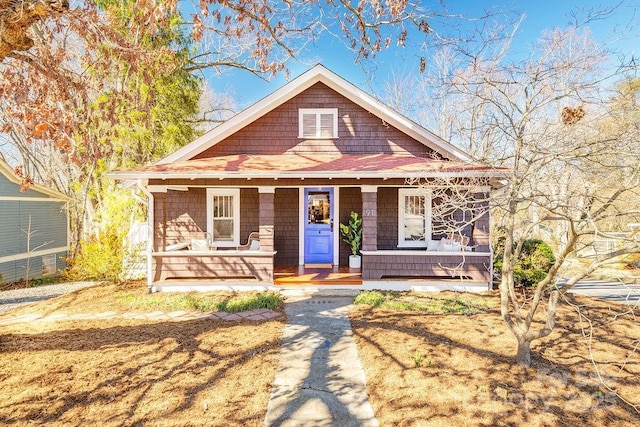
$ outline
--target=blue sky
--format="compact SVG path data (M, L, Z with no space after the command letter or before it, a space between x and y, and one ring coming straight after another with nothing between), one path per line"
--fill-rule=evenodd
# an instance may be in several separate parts
M614 48L627 55L633 54L640 55L640 26L634 23L640 21L640 0L603 1L583 0L516 0L512 1L450 0L446 4L450 12L470 16L480 16L484 10L514 10L525 15L515 40L515 46L519 51L523 51L538 38L543 30L557 27L564 28L571 22L570 13L579 9L583 9L619 6L614 14L604 19L592 22L589 26L595 39L601 41L610 40ZM319 44L309 49L300 58L303 63L293 61L289 63L292 79L318 62L355 84L370 92L379 84L388 79L392 72L413 72L417 67L416 52L400 48L392 48L378 57L378 67L373 77L373 89L361 66L353 63L353 54L344 48L339 41L328 35ZM266 82L246 72L232 71L219 76L207 76L207 83L217 92L229 92L236 101L238 107L243 108L257 101L282 86L286 81L282 74ZM428 0L433 3L439 0Z

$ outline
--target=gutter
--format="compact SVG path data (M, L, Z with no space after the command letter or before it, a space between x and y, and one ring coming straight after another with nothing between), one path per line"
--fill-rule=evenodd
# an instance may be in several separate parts
M417 171L404 173L388 173L372 171L368 172L358 172L346 174L337 172L307 173L257 173L251 174L220 172L210 173L195 171L191 172L169 173L155 172L147 173L113 172L107 175L110 178L120 180L147 180L151 179L162 180L179 179L183 180L206 179L216 179L220 180L227 179L298 179L302 180L307 179L414 179L459 177L466 178L476 177L499 178L508 176L508 171L498 170L478 171L422 172Z

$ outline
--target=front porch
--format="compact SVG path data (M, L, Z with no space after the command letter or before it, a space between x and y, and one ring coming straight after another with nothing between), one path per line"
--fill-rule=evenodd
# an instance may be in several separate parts
M267 186L257 180L231 191L228 187L215 187L211 181L178 182L175 186L150 185L154 232L148 267L149 287L153 290L210 290L219 288L236 290L277 289L284 287L359 287L363 289L427 289L490 290L492 278L492 256L489 245L489 218L486 212L464 230L469 244L456 249L428 247L428 243L437 245L445 236L432 231L430 224L423 222L429 233L416 242L401 221L407 213L403 210L409 199L424 201L423 209L428 212L431 198L411 188L411 194L402 180L389 180L383 185L336 179L330 185L294 186L295 181L278 181L278 186ZM363 218L362 247L362 270L354 271L348 269L349 248L342 242L338 232L338 224L347 222L351 211L360 212ZM211 207L219 205L221 200L231 207L229 216L217 222L216 211ZM194 240L202 242L203 234L215 238L202 247L194 245ZM214 239L226 233L229 237L227 247ZM329 269L309 268L310 263L330 265ZM481 193L474 202L486 204L486 197ZM258 236L257 242L246 241L247 236ZM216 228L218 223L229 227Z
M276 266L274 270L275 281L261 281L255 278L242 277L216 278L172 278L152 282L151 292L199 292L222 291L246 292L251 291L301 292L306 293L339 292L356 293L363 290L376 290L383 289L401 291L434 292L447 290L469 292L482 292L487 290L487 282L460 278L422 277L387 277L380 280L363 280L361 269L353 269L343 266L333 266L329 268L323 268L299 266Z

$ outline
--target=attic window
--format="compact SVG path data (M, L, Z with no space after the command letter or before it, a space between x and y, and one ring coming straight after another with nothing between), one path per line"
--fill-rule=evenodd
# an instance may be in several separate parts
M299 109L299 138L338 138L338 112L337 108L320 108L318 109Z

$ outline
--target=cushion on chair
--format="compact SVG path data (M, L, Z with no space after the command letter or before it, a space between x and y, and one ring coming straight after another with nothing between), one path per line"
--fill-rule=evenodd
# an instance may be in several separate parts
M452 252L461 251L461 246L459 243L455 242L452 240L444 238L440 240L438 247L438 251Z
M427 251L437 251L440 243L440 240L429 240L427 244Z

